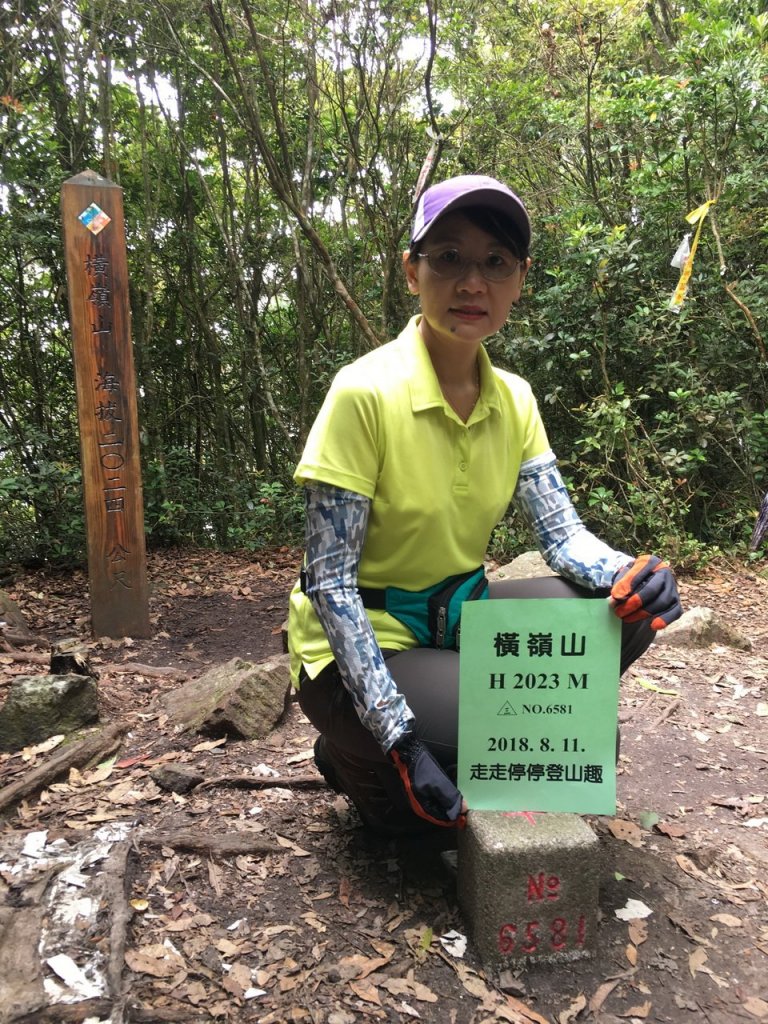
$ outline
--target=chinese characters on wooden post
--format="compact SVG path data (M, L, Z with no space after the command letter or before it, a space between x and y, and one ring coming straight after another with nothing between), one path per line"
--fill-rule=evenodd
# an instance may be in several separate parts
M127 265L121 188L92 171L86 171L63 183L61 203L77 393L86 522L92 625L94 636L150 636L136 390L130 328Z

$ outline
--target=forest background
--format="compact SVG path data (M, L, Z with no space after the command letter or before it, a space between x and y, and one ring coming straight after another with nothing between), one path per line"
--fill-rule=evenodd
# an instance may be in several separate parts
M0 0L0 563L78 562L85 550L75 390L59 209L61 183L89 167L124 189L148 542L155 546L206 544L251 549L300 539L302 509L290 476L308 428L337 367L397 334L415 308L400 276L418 179L426 168L431 181L455 173L490 173L510 183L526 200L534 222L533 265L521 306L488 348L495 362L529 379L539 399L550 437L583 518L608 541L627 549L663 549L679 567L692 567L719 550L745 556L759 496L768 484L768 365L766 358L768 203L768 15L765 0L482 0L225 0ZM715 198L704 227L688 295L679 314L668 308L680 272L669 265L695 207ZM490 555L503 558L527 542L512 515L495 530Z

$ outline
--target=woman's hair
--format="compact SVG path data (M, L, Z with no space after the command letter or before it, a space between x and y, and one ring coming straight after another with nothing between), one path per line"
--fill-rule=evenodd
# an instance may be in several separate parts
M498 243L506 247L519 259L524 260L528 258L528 249L518 229L510 217L486 206L485 205L461 207L455 211L463 215L476 227L493 236ZM411 252L411 259L418 258L418 253ZM429 231L425 237L429 236Z

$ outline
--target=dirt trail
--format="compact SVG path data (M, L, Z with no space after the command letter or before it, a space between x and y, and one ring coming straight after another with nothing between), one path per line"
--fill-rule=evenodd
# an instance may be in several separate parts
M152 703L159 693L235 655L258 661L282 650L280 630L299 555L285 548L255 561L205 552L151 556L153 640L95 643L90 658L100 673L102 718L131 726L115 762L97 771L76 773L23 804L3 822L3 839L40 829L73 843L87 838L103 821L133 822L176 835L187 829L208 837L241 832L270 842L279 852L220 856L140 843L131 858L133 912L127 949L128 1020L344 1023L368 1020L468 1024L484 1022L676 1021L715 1024L768 1020L768 842L766 715L768 711L768 580L741 567L721 566L682 584L685 605L712 606L753 642L749 653L720 646L698 651L655 645L623 680L620 712L622 735L617 816L589 819L602 840L599 956L561 968L533 967L497 979L485 976L470 951L460 960L445 948L439 937L464 927L456 907L454 877L439 853L414 844L377 841L366 834L344 800L323 787L251 789L204 786L182 797L159 790L148 773L157 762L196 767L208 779L253 773L260 764L287 776L311 775L314 731L294 703L280 727L263 742L220 742L173 734ZM88 640L87 586L84 574L29 573L8 587L35 632L49 641L76 636ZM631 897L653 911L640 925L619 920L615 914ZM3 683L40 668L0 654ZM7 784L27 769L20 756L0 757L0 783ZM153 665L176 668L171 677L152 672Z

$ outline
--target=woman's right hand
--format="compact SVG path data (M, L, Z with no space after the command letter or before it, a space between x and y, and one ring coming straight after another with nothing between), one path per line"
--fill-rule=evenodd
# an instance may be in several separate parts
M466 824L467 806L459 791L422 741L409 734L389 750L389 755L396 767L414 813L433 824L441 827L460 828Z

